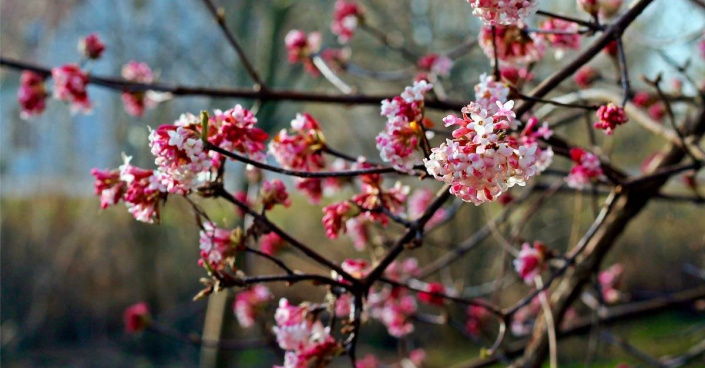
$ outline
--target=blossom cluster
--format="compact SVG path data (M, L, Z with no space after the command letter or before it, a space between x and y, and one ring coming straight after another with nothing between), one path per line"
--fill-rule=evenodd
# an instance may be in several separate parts
M345 0L337 0L334 7L334 13L333 20L331 24L331 31L338 36L339 43L347 43L352 37L359 23L363 20L364 14L364 10L360 5L353 1Z
M79 112L86 113L91 111L92 105L87 93L86 88L88 84L88 75L76 64L67 64L60 67L52 68L52 77L54 81L54 85L53 96L58 100L71 103L71 108L72 112Z
M420 72L416 75L415 80L425 80L433 82L438 77L448 77L453 66L453 61L448 57L443 55L439 55L435 53L431 53L425 55L419 59L417 66Z
M219 228L210 221L204 223L200 232L200 242L199 246L201 253L201 258L198 263L203 266L205 261L210 268L217 270L225 269L227 267L233 268L235 259L243 236L241 229L231 230Z
M44 110L46 106L46 100L47 94L43 76L31 71L23 71L20 78L20 87L18 91L18 102L21 108L21 116L23 119L27 119L33 116L41 114Z
M596 113L598 120L594 123L594 127L600 129L604 130L606 135L612 135L616 127L626 123L629 119L623 108L610 103L609 104L600 106Z
M575 189L583 189L593 180L603 180L605 177L601 167L599 158L594 154L583 150L579 148L573 148L570 152L571 158L574 164L569 174L565 179L568 186Z
M502 25L514 25L524 20L535 13L538 10L539 0L467 0L469 4L473 7L473 14L483 20L485 24L493 26Z
M547 247L542 242L534 242L534 244L524 243L517 257L513 263L516 270L520 277L528 284L532 284L534 280L547 266L546 262L550 257L550 253Z
M321 34L318 32L312 32L308 34L300 30L292 30L285 36L285 44L287 52L287 56L289 63L293 64L301 62L307 72L314 76L318 76L320 72L313 63L312 59L313 55L319 52L321 47Z
M277 342L282 349L286 351L284 364L283 368L294 368L314 366L324 367L331 359L343 352L343 348L330 333L330 329L323 326L322 322L317 318L313 306L306 304L296 306L289 303L287 299L281 299L275 314L276 325L273 329Z
M237 319L240 325L246 328L251 327L255 324L257 316L261 313L273 296L267 287L263 285L256 285L251 288L237 293L233 304L233 308Z
M517 26L509 25L511 26L482 27L478 37L479 44L484 53L489 59L494 60L495 50L496 44L496 53L499 61L511 64L525 64L538 61L543 58L546 50L546 45L543 38L527 32Z
M432 149L430 157L424 160L427 171L437 179L451 185L450 192L463 200L478 205L495 199L513 185L525 185L526 180L544 170L550 162L552 154L547 150L540 149L535 138L536 133L532 131L525 131L519 139L509 135L509 129L516 127L512 101L506 101L507 89L502 87L489 77L481 76L481 82L476 88L476 101L471 103L462 110L463 116L448 115L444 120L446 126L458 126L452 133L453 138ZM548 134L544 132L537 134Z
M133 92L127 91L122 94L122 99L125 111L130 115L137 117L142 116L146 108L152 108L156 106L157 101L151 97L151 93L148 91ZM148 64L142 62L130 61L122 67L122 77L129 81L140 83L152 83L154 79L152 71Z
M543 38L553 47L557 49L556 56L558 58L562 57L564 50L579 50L581 43L581 37L578 31L578 25L573 22L567 21L560 19L552 18L541 23L540 29L546 32L542 34Z
M382 101L381 114L387 118L385 129L376 138L376 144L383 161L391 163L393 167L400 171L411 172L415 164L419 163L421 159L418 151L425 134L422 125L424 102L424 94L431 89L432 85L425 80L414 82L412 87L406 87L402 94L393 98Z

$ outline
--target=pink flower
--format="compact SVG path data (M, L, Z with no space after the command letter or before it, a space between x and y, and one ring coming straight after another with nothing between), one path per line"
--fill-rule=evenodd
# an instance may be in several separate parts
M427 188L419 188L409 197L408 206L408 217L415 220L421 217L424 212L429 206L435 197L434 192ZM440 207L426 224L426 228L432 228L444 220L447 215L447 211Z
M594 128L603 129L607 135L612 135L613 131L616 127L625 123L629 120L623 108L610 103L609 104L600 106L596 114L599 120L594 123Z
M541 23L540 29L551 32L554 31L558 33L545 33L541 34L546 41L553 47L562 50L566 49L579 50L581 43L581 36L577 33L579 30L578 24L560 19L552 18Z
M92 169L91 173L95 178L94 188L95 194L100 195L101 205L101 209L105 209L111 205L114 205L118 203L124 194L126 185L120 178L120 170L117 169L113 170L106 170Z
M500 99L492 110L485 110L480 103L473 102L462 110L463 118L452 115L447 116L444 120L446 126L459 126L452 132L453 140L448 139L438 147L432 148L430 157L424 160L427 171L437 179L451 185L450 192L465 201L472 202L476 205L494 200L509 188L515 185L523 186L528 179L544 170L551 163L552 151L539 149L534 135L524 135L518 140L506 134L502 135L497 133L504 132L514 125L513 100L503 104ZM483 104L499 98L488 93L477 96L486 99Z
M368 226L370 222L368 218L362 217L358 217L356 218L352 218L346 221L345 227L349 236L352 240L354 248L358 251L363 251L368 243L369 239Z
M125 157L125 162L120 167L120 180L126 183L126 187L123 199L126 203L128 210L136 220L148 223L152 223L159 220L159 202L166 198L166 189L162 183L163 179L163 174L159 171L144 169L130 165L131 157Z
M614 303L618 301L621 294L618 289L624 270L621 264L615 264L598 274L598 280L603 299L608 303Z
M289 207L291 203L286 187L282 181L278 179L274 179L270 181L263 181L260 191L260 196L265 210L269 210L278 204L282 205L285 207Z
M578 70L574 76L574 80L576 84L579 88L589 88L594 82L600 78L599 72L591 66L583 66Z
M330 334L329 329L324 327L322 323L311 314L307 305L292 306L286 299L281 299L275 314L276 325L273 329L279 345L282 349L287 350L284 366L288 368L303 368L311 366L326 366L331 359L342 352L341 347Z
M21 116L24 120L40 114L44 111L46 104L47 93L44 83L45 78L41 75L31 71L26 70L22 72L20 79L20 85L17 96L19 104L21 108Z
M570 152L572 160L575 164L566 178L566 182L569 187L576 189L582 189L594 179L597 180L604 180L604 175L601 168L599 158L595 155L578 148L573 148Z
M253 326L259 313L261 313L266 305L272 297L271 293L267 287L263 285L256 285L249 289L238 293L237 292L233 306L233 308L239 323L242 327L247 328Z
M466 310L466 316L467 316L465 328L467 333L473 336L479 336L482 330L482 326L486 321L488 317L488 313L486 309L482 307L475 305L469 305Z
M124 92L122 95L123 104L126 112L133 116L141 116L144 112L145 108L151 108L155 107L157 103L154 99L150 98L148 93L141 91L139 92ZM129 81L141 83L153 83L153 76L151 68L146 63L131 61L123 66L122 71L123 78Z
M521 83L531 81L535 76L525 67L518 68L514 66L509 65L500 66L501 79L506 82L512 85L517 86Z
M337 35L340 43L346 43L351 39L358 24L362 19L364 15L364 9L355 2L347 0L337 0L335 4L333 20L331 24L331 30L333 34Z
M365 277L370 270L370 265L369 261L362 259L347 259L341 264L341 268L346 272L356 278L361 279Z
M257 160L263 160L265 156L263 151L267 148L264 143L268 137L267 133L255 126L257 119L251 112L238 104L232 108L224 112L220 110L215 110L214 115L210 119L210 123L213 128L213 133L209 132L209 142L217 146L226 150L247 154L251 158Z
M312 32L308 35L304 32L300 30L292 30L285 36L285 44L287 51L288 60L291 65L299 62L303 63L305 70L313 76L318 76L320 73L312 61L312 57L319 52L321 44L321 34L318 32Z
M274 232L269 233L264 235L260 238L260 251L271 256L278 252L281 248L285 246L285 241L278 234Z
M617 54L619 49L616 41L611 41L602 51L608 55L612 57L616 57Z
M294 180L296 187L296 189L304 193L312 204L318 204L320 200L323 195L323 181L318 178L295 178Z
M511 64L536 62L543 58L546 47L543 38L529 34L516 26L495 26L497 53L498 60ZM493 43L492 28L488 26L483 26L479 35L479 44L484 53L490 60L494 60L494 48Z
M355 365L355 368L380 368L380 363L378 359L373 355L371 354L367 354L364 358L360 359L358 359Z
M388 278L395 281L403 281L415 277L419 270L418 261L416 258L410 257L401 262L397 261L392 262L385 270L384 275Z
M414 331L414 326L411 320L411 316L415 314L417 310L417 306L415 298L410 295L405 295L404 290L386 288L379 292L375 293L371 293L368 299L370 306L370 312L372 317L378 320L387 327L388 333L392 336L399 338L405 336Z
M234 198L246 205L251 207L252 203L246 192L242 190L238 190L233 193L232 194ZM238 206L234 206L235 210L239 216L241 216L245 215L245 211L243 210Z
M52 77L54 80L54 97L62 101L71 103L71 108L72 112L79 112L86 113L91 111L91 104L86 89L89 82L87 74L82 71L78 65L74 64L67 64L63 66L52 68Z
M453 61L449 57L445 56L441 56L435 53L427 54L420 58L417 65L420 70L425 72L429 72L437 76L446 77L450 75L450 71L453 65Z
M322 220L326 232L326 236L331 239L336 239L341 230L344 232L346 231L345 224L348 219L358 215L361 212L348 201L341 202L336 203L323 208L323 212L324 214Z
M198 174L208 171L213 163L204 148L199 125L195 117L191 115L183 115L181 120L171 125L162 125L151 131L149 137L151 153L155 156L155 163L164 173L164 184L170 193L184 194L200 184L201 178Z
M242 233L239 228L234 231L216 227L212 222L205 222L200 233L200 244L199 244L201 259L199 259L199 264L202 265L203 261L208 262L210 267L217 270L221 270L228 266L233 267L235 258L237 254L237 248L240 244L240 240Z
M349 48L328 48L320 52L321 58L325 61L328 66L335 71L338 72L344 71L347 64L351 56L351 52Z
M509 192L505 192L505 193L501 195L498 197L498 201L502 206L506 206L514 201L514 199L513 195Z
M338 296L335 302L335 315L340 318L349 318L352 310L354 299L350 294L345 293Z
M325 168L326 164L322 153L325 143L319 124L311 115L305 113L296 115L298 116L291 122L292 131L290 136L284 128L273 138L269 145L269 151L275 159L283 168L295 170L310 171L318 171Z
M413 363L415 367L423 367L423 366L427 359L427 355L425 351L425 350L419 348L412 350L409 354L409 360Z
M382 208L391 213L399 216L403 211L403 206L409 191L409 187L397 182L394 187L387 189L377 185L363 184L361 192L353 197L351 200L361 208L367 210L364 215L373 221L379 222L383 225L387 226L389 219L381 210Z
M636 106L640 107L645 108L653 104L653 103L655 99L650 93L641 91L636 93L632 99L632 101Z
M383 161L390 162L397 170L408 172L412 171L415 164L420 162L421 158L418 151L424 133L421 126L422 122L424 101L424 94L433 87L424 80L416 82L410 87L406 87L405 91L391 100L382 100L382 115L387 117L387 122L384 131L379 134L376 139L377 148Z
M84 57L92 59L96 59L100 58L105 49L105 45L100 39L96 33L92 33L87 36L79 41L78 48L79 51Z
M439 306L443 305L445 300L442 294L445 294L445 287L443 284L436 282L433 282L426 284L424 288L427 291L418 293L418 299L422 302L428 304Z
M538 10L539 0L467 0L470 5L474 8L473 15L477 16L487 25L514 25L534 14Z
M666 113L666 110L664 105L661 101L657 103L653 104L647 111L650 117L655 120L657 121L661 121L664 117Z
M550 255L547 248L541 242L535 242L533 246L528 243L524 243L519 254L513 263L516 270L524 281L528 284L532 283L536 276L540 275L541 271L547 267L546 262Z
M150 312L149 308L145 302L141 302L130 306L124 311L123 318L125 326L125 331L128 333L133 333L140 332L147 328L150 322L151 318Z
M504 104L508 100L509 88L504 83L495 81L493 76L489 76L483 73L480 77L480 82L474 86L475 97L475 101L479 106L480 109L488 110L488 113L493 114L497 108L497 102ZM444 119L446 126L455 125L450 123Z

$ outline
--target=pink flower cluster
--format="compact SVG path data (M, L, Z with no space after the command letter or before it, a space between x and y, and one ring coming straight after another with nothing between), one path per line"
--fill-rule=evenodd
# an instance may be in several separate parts
M513 101L505 102L504 89L497 87L494 82L482 76L480 86L475 89L481 94L476 94L477 102L472 102L462 110L463 118L452 115L447 116L444 120L446 126L457 126L452 135L454 139L448 139L438 147L433 148L430 157L424 160L427 171L437 179L451 185L450 192L465 201L478 205L495 199L509 188L515 185L523 186L528 179L542 171L549 165L552 154L539 148L533 133L529 136L518 139L508 135L508 130L514 126L515 116L513 110Z
M280 368L301 368L315 366L324 367L333 358L343 352L342 348L330 334L329 329L322 324L311 311L311 306L304 304L297 306L291 305L287 299L281 299L275 314L276 325L273 330L279 345L282 349L286 350L284 366Z
M81 54L85 57L91 59L96 59L100 58L102 54L105 50L105 44L101 41L99 37L96 33L92 33L87 36L79 41L78 45L78 49Z
M600 160L596 155L578 148L573 148L570 152L574 165L569 174L565 179L568 186L575 189L582 189L589 184L591 180L604 180L604 174L600 164Z
M448 77L453 66L453 62L449 57L436 54L437 53L431 53L425 55L419 59L417 66L420 71L414 80L420 80L435 81L436 77Z
M665 108L664 103L654 96L646 92L637 92L633 97L632 101L636 106L647 109L647 112L651 118L657 121L661 121L665 115L666 111Z
M153 98L150 98L149 92L139 91L141 92L129 92L127 91L122 94L122 99L125 111L130 115L138 117L143 115L145 109L155 107L157 103ZM122 67L122 75L126 80L141 83L153 83L153 74L149 65L143 62L130 61Z
M590 66L583 66L578 70L574 76L574 81L579 88L589 88L594 82L600 78L599 72L594 68Z
M256 285L249 289L237 293L233 307L235 314L240 325L246 328L251 327L255 324L257 316L261 313L269 301L271 300L272 296L267 286L261 285Z
M389 334L395 337L403 337L414 331L414 325L410 319L417 312L417 303L415 298L407 289L399 287L394 287L390 285L386 285L379 290L372 290L368 296L368 305L371 316L379 321L386 326ZM385 277L395 281L403 282L412 277L418 270L418 264L415 258L410 258L403 261L396 261L389 265L385 271Z
M465 329L467 333L473 336L480 336L481 331L483 326L486 322L489 316L488 312L485 308L475 305L469 305L466 310L466 320Z
M54 80L54 89L53 93L55 98L62 101L71 103L71 111L86 113L90 112L92 105L89 99L86 88L89 82L87 74L76 64L67 64L63 66L52 68L52 77Z
M338 36L339 43L347 43L352 37L358 25L363 19L364 13L364 9L354 1L346 0L337 0L335 4L333 20L331 24L331 31Z
M201 138L200 125L197 118L190 114L184 114L174 125L162 125L151 131L149 137L151 153L155 156L155 163L164 174L164 184L170 193L184 194L199 184L202 178L199 174L208 171L211 166L211 160L204 148L204 144Z
M312 57L320 51L321 43L321 34L318 32L312 32L307 35L304 31L298 30L292 30L285 36L285 45L287 50L288 60L290 64L294 64L300 62L304 65L305 70L313 76L318 76L320 73L316 66L312 63Z
M260 197L265 211L266 210L271 210L276 205L281 205L288 208L291 204L291 201L285 185L281 180L277 179L263 182L260 189Z
M518 86L522 83L531 81L534 77L527 67L517 67L510 65L500 66L500 71L501 79L509 84L514 86Z
M235 258L242 234L239 229L234 231L216 227L212 222L205 222L202 227L199 244L201 259L199 259L199 265L203 266L203 262L207 262L210 267L216 270L220 270L224 269L228 266L233 267Z
M260 238L260 251L270 256L276 254L279 250L285 246L285 241L278 234L274 232L269 233L264 235Z
M213 135L209 129L209 141L210 143L226 150L239 152L246 155L255 160L264 160L266 147L265 142L269 135L255 125L258 121L252 112L238 104L227 111L215 110L213 115L210 119Z
M26 119L41 114L44 110L46 106L46 102L47 94L44 82L45 78L41 75L31 71L23 71L20 78L20 86L17 97L21 110L21 118Z
M496 26L494 33L496 38L497 58L501 61L511 64L536 62L543 58L546 48L543 38L528 33L516 26ZM484 26L479 33L479 45L487 57L492 60L494 59L494 51L492 27Z
M162 172L138 168L130 164L131 157L125 157L125 163L116 170L104 170L94 169L90 172L95 178L95 193L101 197L101 209L117 204L120 200L125 201L128 210L136 220L149 223L159 219L159 201L166 197L166 189L162 184Z
M385 130L376 137L376 144L383 161L390 162L397 170L408 172L412 171L415 164L419 163L421 158L418 154L418 149L422 141L424 132L421 126L423 117L424 99L424 94L431 89L432 85L423 80L415 82L412 87L406 87L404 92L400 96L396 96L391 100L382 101L381 114L387 118Z
M535 13L538 10L539 0L467 0L470 5L474 8L473 14L483 20L485 24L493 26L500 25L514 25L524 20Z
M543 38L554 48L559 49L556 54L557 57L562 56L562 50L579 50L581 43L581 36L577 33L579 29L578 25L576 23L554 18L552 18L541 23L540 29L550 33L542 33Z
M611 103L600 106L596 114L598 119L598 121L594 123L594 127L600 129L604 130L607 135L612 135L616 127L626 123L629 119L623 108Z
M517 257L513 262L515 269L521 278L528 284L532 284L536 276L538 276L547 266L546 262L550 257L550 253L547 247L543 244L539 242L534 242L533 246L528 243L524 243Z

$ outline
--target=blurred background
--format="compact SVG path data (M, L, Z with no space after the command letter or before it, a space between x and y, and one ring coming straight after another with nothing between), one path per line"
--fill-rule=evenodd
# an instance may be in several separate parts
M46 113L28 122L20 119L16 96L20 73L0 70L0 203L2 207L1 336L3 367L195 367L208 358L216 366L259 367L282 361L279 354L267 348L217 354L152 333L133 336L123 333L122 313L127 305L144 299L158 321L186 334L202 334L208 300L192 301L204 272L198 265L198 230L188 205L181 199L170 200L162 213L162 225L153 226L135 222L121 205L100 213L98 199L93 196L91 169L118 167L121 153L133 155L138 166L152 167L146 128L173 122L182 112L231 108L236 102L251 107L254 101L189 97L168 100L138 119L125 114L119 94L93 86L88 89L95 108L91 115L73 115L58 101L49 99ZM195 86L223 87L250 86L250 80L201 0L4 0L0 2L1 55L52 67L79 60L76 45L80 37L96 31L108 46L103 58L88 65L90 72L103 76L119 76L122 65L131 60L148 62L162 82ZM625 268L625 286L634 301L702 284L703 280L683 272L684 266L705 267L705 237L702 205L656 201L625 231L605 265L621 262ZM326 80L305 74L300 66L287 64L283 38L290 29L319 30L324 34L324 47L337 45L329 29L334 0L244 0L222 2L228 23L269 86L316 91L337 92ZM687 0L657 0L626 33L626 49L635 87L645 89L638 76L654 77L660 71L668 82L678 75L655 51L663 50L679 63L692 59L691 73L696 80L703 79L703 63L695 51L705 25L705 13ZM418 55L430 52L444 53L476 38L480 25L464 0L364 0L369 22ZM378 158L373 139L384 125L377 106L344 106L282 102L263 104L258 112L259 126L271 133L287 126L298 111L308 112L318 119L331 146L348 153ZM620 325L614 331L656 356L678 352L705 338L705 318L694 310L683 310ZM521 238L542 240L555 249L566 250L594 218L590 197L552 196L545 210L530 219ZM271 219L337 261L367 255L355 252L347 238L332 242L324 237L320 208L294 192L295 217L284 211L274 211ZM464 205L453 222L431 235L425 246L410 253L424 264L473 233L502 209L497 203L480 207ZM404 344L427 349L430 366L444 367L478 356L479 350L452 328L424 326ZM632 123L621 129L614 139L597 138L604 153L628 173L638 174L642 162L665 143ZM502 249L491 236L449 270L462 288L493 281L502 265ZM476 46L456 60L450 77L442 82L451 99L470 101L478 75L492 71L487 59ZM399 70L409 66L404 59L359 30L351 44L353 63L372 70ZM399 344L379 324L370 321L363 330L361 353L374 352L393 362ZM387 82L341 75L343 79L362 93L398 94L411 80ZM561 342L562 366L584 366L586 336ZM274 294L296 300L324 295L320 290L302 285L291 287L273 286ZM631 358L606 345L599 348L593 366L611 367ZM225 338L246 338L258 333L238 329L229 306L223 314ZM584 18L572 1L542 0L540 8ZM557 61L549 50L545 60L532 71L539 82L572 56ZM572 124L556 130L577 144L589 144L584 124ZM222 203L205 203L212 216L234 223L233 209ZM613 79L616 71L608 57L600 55L591 64ZM243 186L242 168L233 164L226 184L233 190ZM527 293L524 285L514 285L501 294L505 305ZM666 189L671 194L693 194L676 178ZM283 257L301 269L322 272L286 252ZM438 182L407 180L406 184L439 189ZM554 168L567 170L569 163L557 157ZM538 181L548 185L562 178L544 176ZM276 272L264 264L253 273ZM577 89L569 81L558 94ZM442 112L432 112L429 117L440 123ZM685 83L684 94L694 91ZM521 187L511 191L520 197Z

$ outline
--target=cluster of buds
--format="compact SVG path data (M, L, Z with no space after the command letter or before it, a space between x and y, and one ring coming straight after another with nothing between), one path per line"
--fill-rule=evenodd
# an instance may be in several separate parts
M469 305L466 309L466 321L465 328L466 332L472 336L480 336L481 330L482 332L483 325L487 323L489 316L487 309L480 306L474 305Z
M157 101L151 97L150 91L131 92L127 91L122 94L122 99L125 111L130 115L137 117L142 116L146 108L153 108L157 105ZM132 61L125 64L122 68L122 75L126 80L139 83L153 83L153 74L151 69L147 63Z
M271 232L260 237L260 251L263 253L271 256L277 253L284 247L286 243L284 239L274 232Z
M67 64L60 67L52 68L52 77L54 80L54 88L53 93L55 98L61 101L71 102L71 112L78 112L87 113L91 111L92 105L87 92L86 88L88 84L88 75L76 64Z
M320 72L314 64L312 60L313 56L320 51L321 43L321 34L318 32L312 32L307 35L304 31L298 30L292 30L285 36L285 44L289 63L293 64L301 62L307 72L314 76L318 76Z
M629 119L622 107L617 106L610 102L609 104L600 106L596 113L598 120L594 124L595 128L604 130L606 135L612 135L616 127L626 123Z
M487 88L487 78L483 76L481 86L476 88L481 94L476 96L479 102L472 102L462 110L462 118L452 115L447 116L444 120L446 126L457 126L452 135L454 139L448 139L438 147L432 148L430 157L424 160L427 171L437 179L451 185L451 193L468 202L472 202L477 205L493 200L514 185L525 185L526 180L542 171L549 164L543 159L548 159L534 139L516 139L508 134L509 129L516 127L512 101L503 102L505 97L501 88ZM495 105L490 105L493 100Z
M536 241L533 246L528 243L524 243L517 257L513 262L515 269L524 282L528 284L532 284L537 276L547 267L547 262L551 255L550 251L543 243Z
M417 304L415 296L405 288L397 287L390 285L386 285L378 290L371 290L368 296L368 306L371 317L375 318L385 325L390 335L399 338L405 336L414 331L414 325L410 319L417 311ZM403 261L394 261L387 268L384 273L385 277L394 281L403 282L413 277L418 271L418 263L415 258L409 258Z
M78 49L81 54L86 58L91 59L97 59L101 57L106 48L105 44L101 41L99 37L96 33L92 33L80 40L78 44Z
M205 222L200 233L200 243L199 245L201 258L199 260L199 265L203 266L207 266L215 270L222 270L227 268L234 269L234 265L236 256L240 247L244 241L244 235L241 229L229 230L216 227L212 222Z
M435 198L434 192L427 188L419 188L410 195L408 201L407 210L408 218L415 220L420 218ZM425 224L425 228L431 228L440 223L448 216L447 210L443 208L439 208Z
M286 350L284 366L280 368L317 367L324 367L335 357L341 354L344 350L340 344L330 334L329 328L325 327L317 317L313 306L306 304L295 306L290 304L287 299L281 299L275 314L276 325L273 330L280 348Z
M605 176L601 167L599 158L594 154L585 151L579 148L574 148L570 150L571 159L573 160L574 164L569 174L565 179L568 186L575 189L582 189L592 181L590 180L604 180Z
M474 8L473 14L481 19L487 25L493 26L502 25L516 25L535 13L538 10L539 0L467 0L470 5Z
M499 61L511 64L530 63L538 61L543 58L546 50L546 46L542 38L531 34L516 26L497 26L495 27L483 26L479 34L479 45L487 57L492 60L494 59L496 45L496 53Z
M352 37L359 23L363 21L364 17L364 9L354 1L344 0L337 0L335 4L333 20L331 24L331 30L333 34L337 35L340 43L347 43Z
M500 72L501 80L511 85L516 87L525 82L531 81L534 77L534 76L527 67L518 67L510 65L504 65L500 67Z
M251 327L255 324L256 319L265 308L268 303L272 298L272 295L267 287L263 285L256 285L247 290L241 291L235 296L235 300L233 304L233 308L238 321L241 326L245 328Z
M264 210L270 210L277 205L281 205L288 208L291 204L291 201L285 185L280 179L274 179L270 181L263 181L260 190L260 196Z
M415 82L412 87L406 87L404 92L390 100L382 100L381 114L387 118L385 130L376 137L376 144L382 159L386 162L390 162L395 169L406 172L411 172L415 164L419 163L421 158L418 151L425 134L422 126L424 111L424 94L431 89L432 85L423 80Z
M633 96L632 102L637 106L646 109L650 117L655 120L660 122L665 115L666 111L664 103L655 96L646 92L638 92Z
M24 120L40 114L44 111L46 104L47 93L44 82L45 78L41 75L31 71L23 71L20 78L20 86L17 97L21 110L21 116Z

